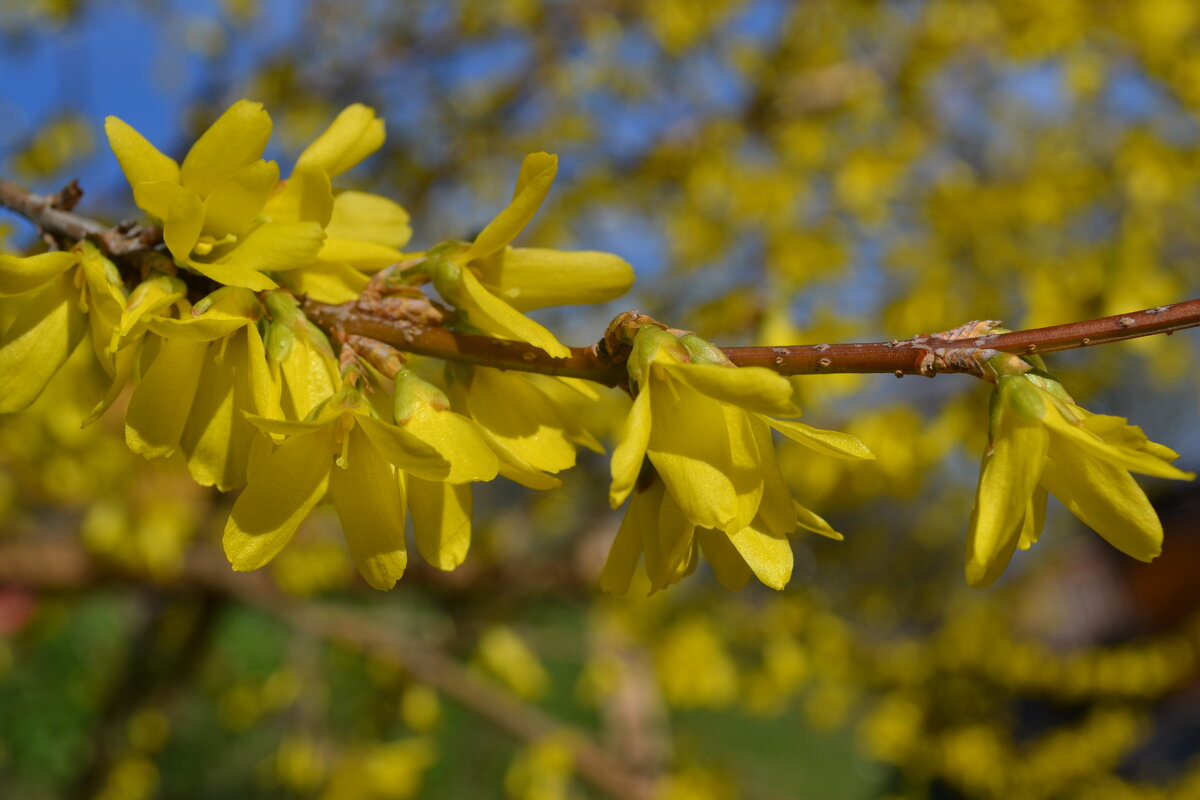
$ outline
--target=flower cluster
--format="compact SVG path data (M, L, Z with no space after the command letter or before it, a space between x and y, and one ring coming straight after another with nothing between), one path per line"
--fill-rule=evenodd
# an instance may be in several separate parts
M540 152L524 160L511 203L469 244L450 241L418 254L400 252L411 236L408 213L389 198L334 187L334 179L381 147L385 124L367 106L351 105L302 152L286 181L275 163L262 158L273 124L260 104L242 100L222 114L179 162L163 154L124 121L108 118L106 132L138 205L162 230L163 246L125 274L91 243L26 258L0 256L0 297L18 297L22 303L0 340L0 412L15 412L31 404L85 337L112 383L87 422L94 421L126 391L126 444L148 459L180 454L195 481L225 491L242 489L225 530L225 551L236 569L254 569L268 562L286 545L310 511L323 500L333 503L358 570L370 585L386 590L402 575L407 562L404 519L411 517L418 552L435 568L452 569L462 562L470 542L471 484L501 475L537 489L559 485L555 473L574 465L577 444L600 450L600 444L527 377L482 367L451 371L444 391L405 368L400 357L386 375L369 368L345 341L332 341L304 315L296 295L334 304L360 298L374 275L394 264L416 265L406 292L430 281L454 310L451 324L459 329L528 342L558 356L568 350L523 312L543 306L607 301L625 292L634 280L630 266L612 254L514 248L509 245L540 207L556 174L556 157Z
M1118 417L1094 414L1076 405L1057 380L1046 374L1039 358L1027 360L1001 354L988 361L996 381L991 400L988 447L983 456L980 477L968 535L966 571L967 583L980 588L991 584L1003 572L1017 548L1026 549L1038 540L1044 523L1048 493L1057 497L1070 512L1125 554L1148 562L1160 554L1163 535L1162 523L1130 472L1165 478L1189 480L1195 476L1169 464L1179 456L1167 447L1149 440L1139 428Z
M630 384L637 394L612 459L611 505L618 508L632 492L633 496L600 580L606 591L624 593L642 556L652 592L667 586L694 570L702 551L722 584L738 589L753 575L771 588L782 589L791 577L793 560L788 538L799 527L834 538L842 538L822 518L794 501L776 462L771 430L824 454L853 459L874 458L864 444L847 434L816 429L796 421L776 418L800 416L791 400L792 388L787 379L765 368L733 366L719 349L694 334L677 334L646 323L635 330L628 366Z

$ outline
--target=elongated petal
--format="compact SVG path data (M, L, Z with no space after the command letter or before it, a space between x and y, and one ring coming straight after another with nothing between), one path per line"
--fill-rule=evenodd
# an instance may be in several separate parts
M650 384L642 389L634 400L621 432L619 442L612 455L610 467L612 478L609 494L610 505L615 509L621 505L634 487L641 469L651 432Z
M175 161L159 151L133 128L116 116L107 116L105 122L105 131L111 147L131 188L142 182L151 182L162 181L178 183L180 174L179 167Z
M756 516L758 525L762 530L787 535L793 532L798 524L794 502L789 488L778 465L774 450L774 443L770 428L758 416L752 416L751 425L759 449L758 471L762 479L762 490Z
M255 472L254 478L235 503L225 529L223 542L226 555L235 570L243 571L256 569L266 564L288 543L298 527L325 494L333 462L332 450L334 446L332 428L325 427L288 439L269 457L264 468Z
M258 406L259 398L251 373L256 367L251 363L252 359L266 360L256 327L246 327L229 338L228 342L210 345L190 413L180 438L180 448L187 455L189 472L197 483L227 492L246 483L247 469L256 448L268 447L269 443L246 418L246 412L259 413L266 411Z
M742 409L723 403L721 407L725 417L725 428L729 433L730 459L727 474L737 493L737 513L726 528L727 532L737 531L751 524L759 514L767 477L773 471L772 479L782 479L773 458L773 445L768 428L760 423L751 424L751 415ZM774 530L785 534L795 527L790 522ZM760 447L764 442L767 448L766 453L771 469L767 469ZM784 513L790 511L790 504ZM762 426L756 431L756 425Z
M510 305L522 312L549 306L603 303L622 296L634 283L634 272L629 264L614 254L590 251L573 252L536 248L506 248L480 262L480 278L486 287Z
M173 185L167 184L156 187L151 184L143 184L138 187L147 189L147 192L135 192L135 196L154 194L148 190L152 188L163 188L167 190L160 193L165 197L171 195L164 222L163 238L177 264L186 265L200 237L204 224L205 214L203 202L198 195L193 192L176 187L180 190L166 189Z
M154 361L132 394L126 417L126 442L130 450L147 458L167 457L176 449L190 410L202 372L207 343L180 339L166 339L162 343Z
M172 339L183 339L200 342L207 342L226 338L247 325L253 324L253 320L243 316L230 314L215 309L195 317L187 314L182 318L154 318L147 321L148 330L165 338Z
M453 570L465 560L470 545L472 500L471 489L468 485L453 485L448 483L424 481L411 475L405 477L415 537L418 549L425 561L435 568L446 571Z
M546 153L535 153L527 156L522 165L512 202L485 227L465 254L463 260L468 261L492 254L510 243L528 223L536 213L547 194L557 172L557 157Z
M987 587L1003 572L1018 544L1030 498L1040 478L1047 454L1049 435L1037 419L1029 419L1009 409L1003 409L991 433L992 443L983 458L980 477L968 535L967 548L966 579L971 586L978 588Z
M181 197L188 195L194 195L202 207L202 200L191 190L174 181L151 181L138 183L133 186L133 193L135 204L153 218L165 223L172 205ZM188 245L189 252L194 241Z
M528 488L540 491L550 490L561 486L562 482L559 478L541 471L497 444L495 450L500 462L499 469L500 475ZM489 436L489 440L494 443L494 439Z
M601 591L620 596L627 592L638 562L642 555L644 537L656 528L664 487L660 481L656 481L653 485L644 491L634 494L611 547L599 580Z
M277 288L278 284L273 280L255 269L246 262L213 263L200 261L195 259L189 259L182 265L223 285L245 288L254 291L264 291Z
M654 421L646 453L666 484L669 491L691 521L701 527L724 529L734 521L738 510L737 491L729 476L732 469L732 459L725 417L720 403L681 386L677 397L671 386L655 386L651 396L651 413Z
M1195 474L1180 470L1152 453L1145 450L1109 443L1081 425L1067 420L1054 408L1049 408L1043 419L1055 438L1055 448L1067 442L1085 451L1093 458L1104 461L1113 466L1132 472L1170 479L1191 480Z
M696 530L696 538L701 550L713 569L714 574L723 587L732 591L740 590L754 574L738 551L724 532L701 528Z
M1041 477L1042 485L1059 499L1068 510L1119 550L1136 559L1148 562L1160 554L1162 542L1162 526L1156 513L1140 487L1125 469L1094 457L1090 450L1062 441L1054 443L1052 454Z
M461 275L461 282L447 299L467 311L473 323L485 331L501 337L527 342L546 351L550 355L557 358L564 358L570 355L569 349L558 341L551 332L490 293L469 270L463 269Z
M374 589L390 590L402 575L407 565L407 555L404 538L405 514L403 483L398 479L391 466L375 449L363 431L355 427L350 430L345 469L335 466L331 471L329 488L349 549L361 575Z
M384 459L399 469L429 481L443 481L450 475L451 464L436 448L410 433L401 426L391 425L365 415L356 415L355 420Z
M318 264L338 263L347 265L363 272L374 272L401 260L406 256L402 252L390 246L368 241L337 238L327 238L317 256Z
M672 378L714 399L765 415L788 416L798 416L801 412L791 401L793 390L787 379L769 369L758 367L731 367L703 364L658 364L656 368L666 370Z
M797 526L822 536L838 541L844 540L844 536L832 528L828 522L814 512L797 502L793 506L796 516Z
M560 407L547 395L528 380L518 375L487 368L475 368L472 385L466 395L466 405L470 416L480 424L487 434L503 448L537 469L554 472L569 468L575 464L575 449L567 435Z
M277 273L279 283L296 294L307 296L319 302L334 304L339 304L358 299L368 284L369 277L346 263L317 260L314 264L298 269Z
M271 222L260 225L242 240L235 249L220 258L219 265L237 265L259 271L283 271L311 265L320 249L324 234L319 225L314 222L280 223Z
M650 574L652 589L664 588L675 582L683 575L694 544L695 524L690 522L668 491L664 496L660 505L657 523L657 531L661 561L655 574Z
M475 481L490 481L496 477L499 466L498 458L485 441L477 423L450 410L440 411L427 406L402 425L403 429L432 448L449 463L449 472L443 480L448 483L459 484Z
M354 104L344 109L327 129L302 152L297 162L297 167L316 167L322 169L332 177L338 175L354 166L378 149L385 139L384 121L376 116L373 108L360 104Z
M63 274L24 300L19 314L0 339L0 413L12 413L28 406L38 397L46 385L78 345L86 330L86 321L78 306L78 293L71 284L70 275Z
M114 358L114 370L111 383L105 394L93 408L89 415L81 421L81 427L88 427L104 415L125 389L134 373L137 363L141 356L142 343L139 341L132 345L121 349L116 352Z
M21 258L0 254L0 296L20 295L34 290L48 283L78 262L78 255L72 252L49 252L42 254Z
M302 167L294 170L284 183L269 199L263 209L263 214L268 220L278 222L315 222L324 228L330 222L334 203L329 177L323 170L313 167Z
M305 419L312 409L331 396L340 386L336 366L332 358L323 353L304 336L298 336L295 340L290 353L280 365L284 381L285 392L284 396L288 414L295 419Z
M873 460L875 456L862 442L851 434L815 428L793 420L782 420L770 418L764 418L768 425L792 440L824 454L840 458Z
M181 165L180 181L203 198L209 195L241 168L261 157L271 133L273 123L261 103L239 100L223 113L194 144Z
M750 568L762 583L776 590L783 590L790 579L793 568L793 553L785 535L760 530L757 526L752 525L730 535L729 539Z
M279 170L275 162L258 160L246 165L234 173L205 199L205 233L218 238L231 234L239 236L251 227L278 184Z
M332 419L346 412L330 408L315 419L291 420L269 418L257 414L249 413L245 414L247 421L266 434L282 436L295 436L330 426Z
M326 231L330 238L370 242L393 248L402 248L412 236L408 212L401 206L390 199L377 195L354 191L344 191L337 195Z
M1028 549L1037 542L1044 526L1048 495L1047 491L1043 485L1039 485L1031 495L1022 526L1018 543L1018 548L1024 550Z

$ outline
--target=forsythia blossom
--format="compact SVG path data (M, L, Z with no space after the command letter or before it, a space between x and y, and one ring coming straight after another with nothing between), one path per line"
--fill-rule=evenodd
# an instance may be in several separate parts
M624 593L642 554L653 591L673 583L694 568L698 550L704 551L721 583L737 588L753 574L770 587L780 589L791 579L792 553L787 538L799 526L827 535L838 536L821 518L794 503L775 459L771 429L816 450L844 458L873 458L868 449L853 436L774 417L800 415L791 401L792 387L784 377L764 368L735 368L718 349L691 334L680 337L648 324L637 330L628 364L631 385L637 393L612 460L611 504L617 508L639 483L604 569L600 585L609 592Z
M1053 494L1077 517L1122 552L1146 562L1160 554L1163 534L1161 523L1142 490L1129 473L1188 480L1195 476L1170 464L1178 455L1167 447L1150 441L1139 428L1118 417L1093 414L1075 404L1059 383L1040 370L1032 371L1016 356L999 356L990 362L999 373L992 395L988 448L985 452L968 537L966 579L975 588L990 585L1004 570L1017 547L1027 548L1039 538L1044 519L1047 493Z

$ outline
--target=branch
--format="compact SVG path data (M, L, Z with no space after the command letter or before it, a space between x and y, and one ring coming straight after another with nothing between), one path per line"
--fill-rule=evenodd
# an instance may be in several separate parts
M0 177L0 207L8 208L32 221L42 232L60 243L75 242L86 239L93 240L108 256L119 257L149 250L162 241L161 232L157 228L126 224L110 227L90 218L76 214L60 206L62 200L69 198L67 205L73 206L83 193L73 180L64 191L52 196L42 197L13 182Z
M1200 298L1161 307L1050 327L965 338L953 337L954 332L915 336L908 340L885 342L722 348L731 361L739 366L762 366L786 375L849 373L891 373L899 377L912 373L932 377L939 373L979 373L980 358L992 351L1023 354L1046 353L1091 346L1200 326ZM355 301L341 305L328 305L308 300L303 305L306 316L325 329L375 339L405 351L454 361L557 376L581 378L614 387L626 380L622 354L608 352L602 344L571 348L571 357L554 358L532 345L420 325L410 320L381 315Z
M1200 326L1200 298L1164 306L1056 326L966 338L960 331L917 335L904 341L724 348L726 354L737 366L760 366L788 375L851 373L891 373L897 376L963 372L980 375L980 364L992 351L1022 354L1040 354L1097 345ZM627 381L623 364L627 353L611 351L603 342L587 347L572 347L569 358L555 358L530 344L453 331L422 319L420 309L433 307L426 299L405 298L399 305L374 304L365 297L338 306L306 300L302 306L306 315L328 333L369 338L404 351L443 359L518 371L584 379L608 386L619 386ZM134 260L154 250L162 236L157 228L122 225L113 228L55 206L55 198L42 197L0 177L0 205L26 217L61 244L88 237L113 257ZM62 196L77 199L77 191Z
M573 748L577 774L600 790L619 800L648 800L653 794L651 782L627 769L614 755L591 740L586 734L522 702L489 681L472 674L452 658L422 642L410 639L392 625L364 618L360 608L341 609L329 604L301 603L280 593L265 573L242 574L231 571L223 558L206 549L191 553L178 579L163 591L196 590L236 600L276 616L299 631L321 640L339 642L401 667L416 680L435 689L522 741L533 742L557 733ZM45 539L0 543L0 584L40 590L71 590L114 582L138 582L137 578L108 570L77 544Z

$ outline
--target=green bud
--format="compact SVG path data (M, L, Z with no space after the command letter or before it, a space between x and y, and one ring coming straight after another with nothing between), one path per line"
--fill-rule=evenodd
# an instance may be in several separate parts
M693 362L726 366L734 366L722 349L693 333L688 333L679 338L680 342L688 352Z
M286 325L277 321L272 321L268 326L267 332L264 342L267 356L270 363L278 364L287 359L294 345L295 339L295 333Z
M401 425L407 422L420 411L422 407L428 406L440 411L450 409L450 401L442 390L421 378L409 369L401 369L394 378L394 396L393 415L396 423Z
M1046 404L1040 389L1032 383L1024 376L1000 376L997 380L997 390L1001 403L1005 409L1010 410L1023 420L1030 421L1042 420L1046 411Z
M632 351L626 364L631 383L640 383L652 362L657 360L672 363L687 363L691 360L688 351L674 335L653 325L646 325L639 329L634 338Z

